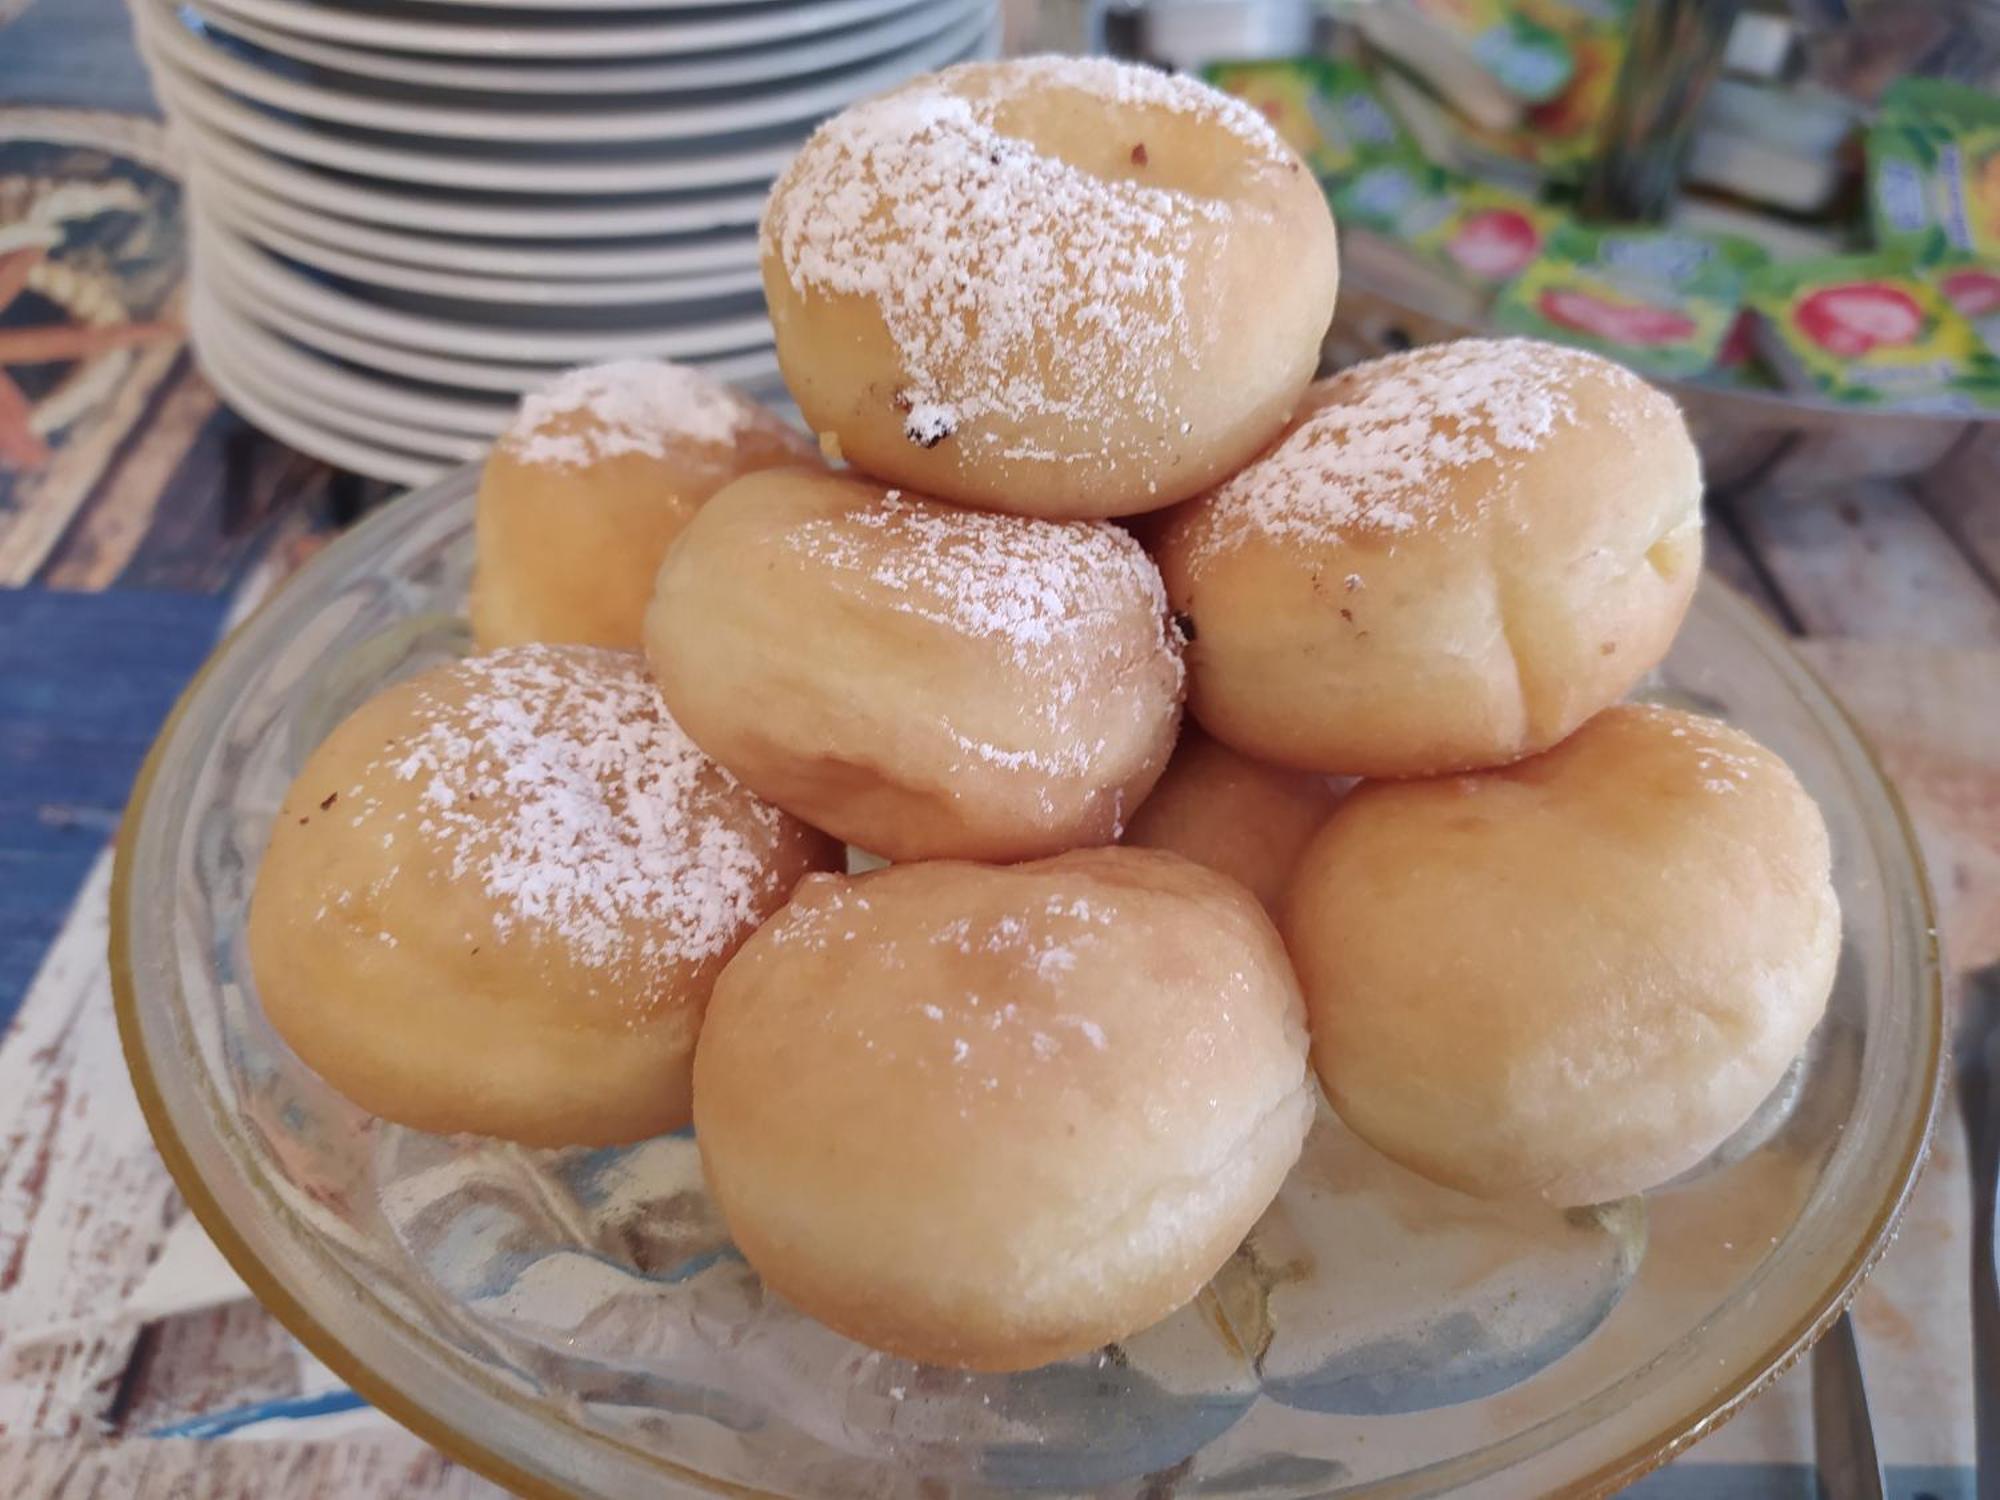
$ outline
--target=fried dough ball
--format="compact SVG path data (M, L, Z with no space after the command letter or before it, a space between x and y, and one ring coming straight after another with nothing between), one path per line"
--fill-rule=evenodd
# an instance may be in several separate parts
M706 1177L738 1246L774 1292L846 1335L905 1357L972 1369L1025 1369L1131 1335L1188 1302L1233 1252L1293 1166L1316 1106L1296 985L1273 926L1244 889L1175 855L1111 847L1006 868L942 862L809 880L723 971L697 1053L694 1109Z
M485 1133L536 1145L599 1145L643 1138L687 1124L693 1045L711 985L726 960L805 872L838 867L836 844L759 800L698 752L672 722L637 653L536 645L439 666L371 697L314 749L282 805L258 874L248 921L249 952L258 995L271 1024L309 1066L363 1108L424 1131Z
M1302 857L1288 900L1285 932L1308 1001L1316 1069L1343 1121L1384 1153L1438 1182L1482 1197L1541 1199L1563 1207L1606 1201L1658 1186L1700 1161L1748 1119L1805 1044L1830 996L1841 938L1826 828L1817 806L1777 755L1718 721L1656 707L1623 705L1607 710L1553 750L1504 769L1425 781L1366 783L1349 795Z
M678 541L662 570L646 628L648 655L674 715L695 741L761 796L841 838L893 861L940 857L1016 860L1113 840L1166 763L1177 727L1182 672L1156 569L1132 538L1105 522L1056 522L961 509L859 480L806 471L773 471L741 480L713 498Z
M1262 458L1169 518L1154 550L1189 639L1190 712L1213 736L1258 759L1325 772L1373 777L1427 775L1506 763L1549 747L1626 692L1665 655L1689 604L1701 568L1700 460L1674 402L1621 367L1590 353L1519 339L1469 340L1427 347L1356 366L1315 385L1294 428Z
M1234 879L1250 890L1269 910L1276 912L1298 858L1339 798L1326 777L1262 764L1229 749L1190 724L1185 726L1161 780L1130 821L1124 843L1172 851Z
M476 505L476 558L470 612L475 640L483 649L534 642L638 647L645 606L665 550L698 507L717 489L742 474L770 467L814 462L817 449L782 418L728 386L685 366L632 359L570 371L525 398L513 424L496 444L482 471Z
M1114 60L1040 57L957 66L843 111L814 134L774 189L762 228L764 279L784 379L808 421L864 472L959 503L1050 517L1101 517L1149 511L1198 492L1241 466L1281 429L1313 373L1338 286L1335 229L1320 186L1256 110L1201 83Z

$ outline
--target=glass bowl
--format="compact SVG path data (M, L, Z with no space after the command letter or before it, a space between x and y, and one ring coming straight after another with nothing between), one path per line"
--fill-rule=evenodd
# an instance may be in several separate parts
M133 1080L161 1150L194 1211L253 1290L320 1357L374 1403L453 1456L529 1496L861 1493L926 1500L1016 1492L1251 1496L1605 1493L1700 1438L1790 1363L1839 1312L1892 1233L1925 1149L1941 1077L1942 1007L1931 914L1912 838L1889 789L1848 720L1753 608L1707 581L1653 693L1732 718L1787 757L1828 815L1846 932L1836 992L1810 1048L1752 1122L1702 1166L1644 1198L1570 1212L1485 1205L1424 1183L1373 1154L1324 1112L1279 1200L1200 1299L1164 1324L1090 1356L1021 1375L974 1375L915 1366L845 1341L769 1297L726 1240L686 1133L613 1151L536 1152L482 1139L425 1136L364 1117L297 1063L262 1021L243 954L246 901L273 810L308 750L366 694L468 646L462 621L476 472L467 470L399 501L329 548L222 646L185 695L148 758L122 831L112 897L112 968L118 1016Z

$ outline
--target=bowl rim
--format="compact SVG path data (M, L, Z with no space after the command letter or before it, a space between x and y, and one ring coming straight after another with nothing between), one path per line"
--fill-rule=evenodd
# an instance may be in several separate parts
M591 1500L586 1494L548 1482L435 1416L386 1377L379 1377L269 1269L233 1225L181 1139L152 1069L141 1031L138 988L128 949L134 850L158 770L190 707L250 627L303 580L336 567L348 554L364 551L377 534L412 517L411 499L467 484L480 466L475 462L392 502L356 525L285 581L222 638L181 693L148 751L119 824L109 894L109 973L120 1044L143 1117L172 1178L194 1216L257 1300L319 1360L383 1413L452 1459L529 1500ZM1549 1493L1553 1497L1603 1497L1661 1467L1724 1424L1796 1363L1842 1314L1892 1242L1925 1164L1943 1102L1947 1021L1937 910L1917 837L1904 803L1860 724L1779 629L1728 582L1708 573L1703 586L1716 589L1739 624L1799 672L1835 710L1882 793L1915 885L1912 894L1923 921L1918 954L1919 1001L1930 1014L1930 1045L1923 1071L1925 1097L1901 1143L1893 1185L1853 1250L1786 1333L1736 1378L1624 1453ZM666 1475L711 1494L760 1496L776 1494L699 1473L653 1451L632 1450Z

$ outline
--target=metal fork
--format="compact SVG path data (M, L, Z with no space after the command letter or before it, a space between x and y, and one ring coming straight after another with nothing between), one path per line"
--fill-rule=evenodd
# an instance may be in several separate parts
M1815 1457L1823 1493L1830 1500L1885 1500L1885 1485L1874 1434L1857 1341L1851 1317L1845 1311L1812 1348L1812 1402Z
M1976 1423L1976 1495L1979 1500L2000 1500L2000 1226L1996 1226L1996 1193L2000 1193L2000 965L1993 965L1966 976L1955 1035L1954 1061L1972 1179L1971 1291ZM1885 1492L1857 1343L1850 1316L1844 1314L1812 1350L1815 1456L1829 1500L1879 1500Z
M1972 1180L1972 1295L1977 1473L1975 1492L1979 1500L2000 1500L2000 1226L1996 1226L1996 1192L2000 1192L2000 963L1969 974L1964 983L1955 1041L1955 1061L1960 1104L1965 1123Z

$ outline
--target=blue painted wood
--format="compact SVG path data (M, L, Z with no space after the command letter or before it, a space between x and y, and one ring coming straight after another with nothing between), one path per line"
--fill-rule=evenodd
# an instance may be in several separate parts
M132 41L131 20L120 0L35 0L7 24L7 37L0 44L0 100L12 104L44 104L133 113L156 113L150 84ZM17 8L0 0L0 14Z
M233 1435L248 1427L285 1423L288 1435L308 1439L312 1436L311 1420L319 1417L347 1415L367 1408L367 1401L345 1388L310 1395L261 1402L186 1419L150 1430L145 1436L157 1438L182 1437L212 1439Z
M211 648L221 625L227 601L201 595L130 590L88 594L0 589L0 1028L10 1021L47 945L52 939L95 856L112 834L143 756L176 696Z

